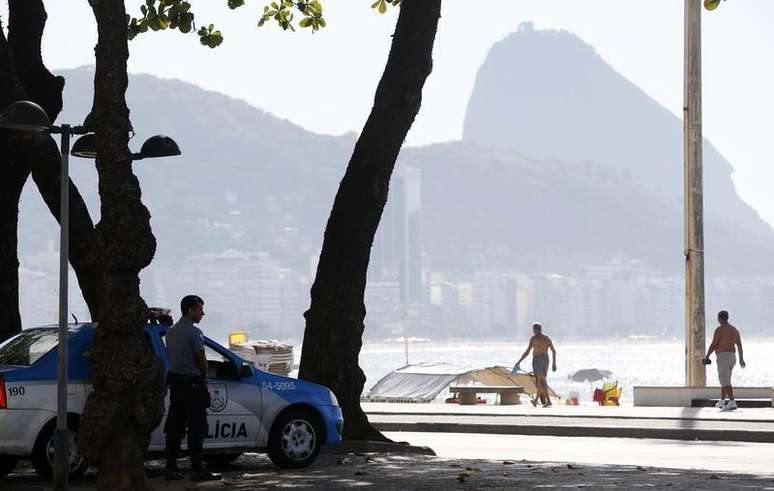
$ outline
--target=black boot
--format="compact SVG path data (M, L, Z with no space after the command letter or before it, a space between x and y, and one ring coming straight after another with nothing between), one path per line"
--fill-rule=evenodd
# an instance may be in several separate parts
M204 469L194 469L191 474L190 481L213 481L222 479L222 475L218 473L214 473Z
M222 475L218 473L213 473L207 470L203 466L201 454L193 454L191 457L192 469L190 481L209 481L220 480L222 479Z

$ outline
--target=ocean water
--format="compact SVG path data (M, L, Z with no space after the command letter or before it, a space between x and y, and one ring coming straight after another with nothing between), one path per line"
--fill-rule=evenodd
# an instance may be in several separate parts
M682 385L684 381L684 345L682 340L623 340L555 342L557 353L557 372L549 372L549 385L564 398L572 391L577 392L582 403L590 403L594 387L601 387L601 382L589 383L578 383L569 379L569 375L579 369L594 368L612 371L611 381L617 381L623 388L622 403L632 403L632 387L636 385ZM460 365L481 367L498 365L511 367L524 351L528 340L522 343L490 342L479 343L446 341L442 342L409 342L409 363L430 362L447 362ZM733 374L733 384L741 386L774 386L774 338L753 339L742 339L747 367L743 370L737 365ZM360 357L360 364L367 377L365 393L382 377L394 369L406 365L403 342L392 343L364 344ZM717 386L716 366L713 354L713 364L707 367L707 381L710 386ZM522 368L531 368L531 355L522 362Z

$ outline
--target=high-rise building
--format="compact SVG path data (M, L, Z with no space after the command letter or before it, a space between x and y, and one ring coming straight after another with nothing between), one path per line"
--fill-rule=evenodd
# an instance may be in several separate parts
M389 195L372 248L369 276L378 281L397 281L399 285L399 301L405 304L420 303L423 298L421 243L421 173L419 169L411 167L404 167L395 171L391 181Z

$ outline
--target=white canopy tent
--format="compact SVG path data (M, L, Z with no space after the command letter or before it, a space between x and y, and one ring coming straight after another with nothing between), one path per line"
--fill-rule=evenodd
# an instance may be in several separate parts
M524 387L525 393L532 395L536 392L533 379L527 374L511 374L510 368L502 367L479 367L459 366L446 363L421 363L413 365L408 365L395 370L385 376L372 387L368 395L367 400L375 402L430 402L451 385L506 386L511 385ZM558 397L555 392L549 389L550 397Z

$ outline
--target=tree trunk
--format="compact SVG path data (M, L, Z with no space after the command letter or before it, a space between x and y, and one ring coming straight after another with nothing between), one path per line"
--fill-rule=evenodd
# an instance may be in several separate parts
M322 384L332 389L338 398L344 414L344 439L387 439L372 427L360 405L360 398L366 378L358 363L365 317L364 295L370 250L387 198L390 177L403 142L420 108L423 86L432 69L432 52L442 0L403 0L386 67L376 92L373 108L357 143L336 196L326 229L315 281L311 291L311 307L305 314L306 324L299 377Z
M29 135L7 131L2 133L2 153L0 157L0 300L0 342L17 333L21 328L19 309L18 227L19 197L30 172L53 215L59 220L59 185L61 160L58 148L50 136L39 135L33 138ZM9 36L7 42L3 34L0 40L0 109L17 100L30 99L42 106L53 123L61 110L64 79L52 75L43 64L40 49L40 45L46 19L46 13L40 0L9 0ZM98 284L96 244L93 224L82 198L70 181L71 234L73 238L70 253L70 258L93 317L98 310L101 289Z
M17 143L15 139L19 137L18 133L0 129L0 342L21 331L21 321L19 309L18 278L19 269L18 252L18 225L19 199L25 182L29 174L29 169L24 162L19 160L13 150ZM24 90L14 70L10 49L3 30L0 25L0 110L24 96Z
M96 48L95 91L93 112L97 141L97 165L101 203L101 219L96 228L98 244L102 252L104 298L104 306L91 350L93 391L88 397L80 429L79 444L86 458L98 467L98 488L108 490L149 489L144 473L144 455L149 443L151 433L159 424L163 415L165 390L162 367L143 332L148 308L139 293L139 272L150 263L155 252L156 243L150 227L150 214L142 203L139 183L132 171L128 141L130 128L126 100L128 48L126 14L123 0L90 0L98 26L98 42Z
M11 145L8 141L8 131L0 130L0 190L0 343L21 331L21 320L19 308L19 287L18 276L19 272L18 249L18 223L19 201L22 190L29 174L29 169L25 163L14 159L10 150Z
M38 104L46 111L52 124L57 118L62 108L62 93L64 86L64 78L50 73L43 63L41 53L41 42L47 16L42 0L9 0L8 4L9 12L9 30L8 41L12 52L15 70L26 92L27 97Z
M37 103L45 110L53 124L62 109L62 94L65 79L50 73L43 63L41 53L41 41L47 15L41 0L9 0L9 43L13 56L14 67L29 99ZM98 320L102 289L99 282L101 274L94 226L84 201L75 185L70 180L70 252L69 257L93 320ZM24 160L31 171L34 182L53 216L58 222L60 218L60 196L61 156L55 141L49 136L40 136L37 145L19 148L19 158Z

